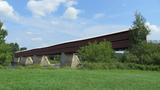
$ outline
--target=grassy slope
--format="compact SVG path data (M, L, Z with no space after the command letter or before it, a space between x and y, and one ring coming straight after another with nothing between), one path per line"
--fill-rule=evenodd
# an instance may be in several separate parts
M33 69L35 70L27 69L21 70L0 70L0 90L156 90L160 89L160 72L150 72L140 71L114 70L108 71L96 70L92 71L84 70L43 70Z

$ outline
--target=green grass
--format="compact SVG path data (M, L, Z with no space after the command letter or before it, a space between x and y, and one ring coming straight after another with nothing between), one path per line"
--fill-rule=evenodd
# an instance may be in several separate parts
M159 90L160 88L160 72L142 71L121 70L94 70L91 71L87 70L79 70L59 69L55 70L37 69L0 69L0 90Z

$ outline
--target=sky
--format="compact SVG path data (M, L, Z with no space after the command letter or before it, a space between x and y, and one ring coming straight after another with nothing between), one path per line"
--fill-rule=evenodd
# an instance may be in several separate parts
M4 28L8 31L8 35L6 39L7 43L16 42L22 47L26 47L29 49L49 46L65 42L87 38L99 36L108 34L122 31L127 30L131 27L134 20L134 15L136 11L140 12L146 19L146 24L151 30L151 34L147 37L149 41L150 40L160 40L160 0L0 0L0 19L4 24L3 28Z

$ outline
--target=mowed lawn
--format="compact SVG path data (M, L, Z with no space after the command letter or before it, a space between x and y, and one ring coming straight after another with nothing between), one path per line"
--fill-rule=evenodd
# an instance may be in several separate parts
M10 69L4 70L6 69L0 69L0 90L160 90L160 72L145 71L141 71L121 70L79 70L61 69L54 70L38 69Z

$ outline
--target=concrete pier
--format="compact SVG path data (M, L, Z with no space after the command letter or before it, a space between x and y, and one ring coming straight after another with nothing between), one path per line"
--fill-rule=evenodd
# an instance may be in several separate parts
M68 54L62 53L61 55L60 66L63 67L67 66L72 68L76 68L80 63L78 56L75 54Z
M33 64L33 62L32 57L20 57L19 62L19 64L25 65L29 65Z

